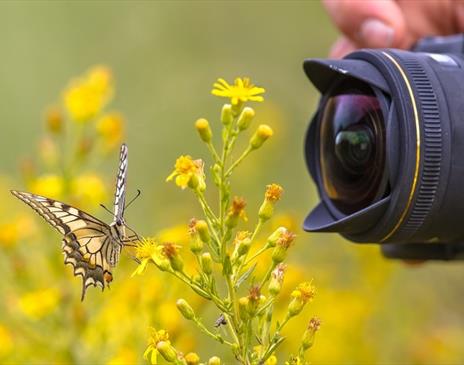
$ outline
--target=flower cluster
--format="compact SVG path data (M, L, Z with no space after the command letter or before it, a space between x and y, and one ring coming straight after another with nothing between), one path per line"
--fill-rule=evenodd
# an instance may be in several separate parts
M297 235L282 225L263 239L263 230L267 222L273 217L276 204L282 198L283 188L277 184L270 184L266 187L254 227L242 230L241 226L250 222L246 213L247 203L244 197L232 194L231 175L244 159L257 150L273 135L273 130L266 124L258 125L248 138L248 144L235 160L233 154L236 142L252 125L255 118L255 110L246 104L251 101L262 102L265 90L252 84L248 78L237 78L232 85L220 78L214 85L213 95L228 98L231 102L223 105L220 118L222 125L222 146L218 150L210 122L204 118L196 119L195 129L211 155L211 178L218 191L218 209L213 209L206 196L207 185L204 161L187 155L180 156L175 163L174 170L167 178L181 188L192 190L205 216L201 219L193 218L188 225L189 247L196 264L195 270L184 264L185 258L180 245L157 238L144 238L136 247L136 256L140 262L133 275L142 274L150 263L187 285L203 299L211 302L218 309L218 319L213 327L204 323L192 305L185 298L177 299L176 306L179 312L186 320L193 322L203 334L230 348L234 358L242 364L278 364L278 348L285 339L285 327L292 318L301 314L305 306L313 300L316 290L311 281L299 284L288 299L286 315L281 319L276 321L275 305L284 298L282 288L288 267L284 262ZM183 354L172 345L166 332L152 330L145 356L152 364L156 364L159 354L167 363L180 364L200 364L200 357L195 353ZM315 332L319 329L320 321L313 318L304 332L297 354L289 357L287 363L306 364L305 353L313 344ZM215 356L208 360L208 364L220 364L222 360Z
M58 199L71 198L73 204L96 206L108 197L105 184L100 175L87 170L87 162L103 161L102 157L106 154L117 149L123 138L125 120L119 112L106 110L114 95L114 83L111 71L107 67L97 66L90 69L83 75L72 80L62 93L62 100L54 106L48 108L45 113L45 133L39 143L38 158L30 159L23 162L22 167L23 176L30 191L42 195ZM38 166L43 166L45 171L39 172Z

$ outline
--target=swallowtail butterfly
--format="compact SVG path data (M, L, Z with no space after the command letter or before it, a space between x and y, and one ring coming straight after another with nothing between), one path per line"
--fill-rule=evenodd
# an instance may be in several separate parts
M128 243L137 239L137 235L127 236L126 231L127 227L124 220L125 194L128 160L128 148L124 143L120 150L119 168L117 178L114 205L114 218L111 224L107 224L89 214L67 204L45 197L29 193L12 190L12 194L30 206L43 218L63 235L62 248L65 259L64 262L73 266L75 276L82 275L83 283L81 300L84 299L86 291L89 286L100 286L103 290L113 279L111 271L118 262L122 248Z

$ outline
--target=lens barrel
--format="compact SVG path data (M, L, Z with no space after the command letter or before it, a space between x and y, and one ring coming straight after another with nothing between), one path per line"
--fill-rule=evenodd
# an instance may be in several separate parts
M306 231L327 232L338 232L351 241L390 244L404 243L433 244L451 244L464 241L464 108L464 63L462 55L394 50L366 50L356 51L341 60L310 59L304 62L304 70L311 81L322 94L317 111L312 120L306 137L305 150L307 164L311 175L317 186L321 201L305 220L304 227Z

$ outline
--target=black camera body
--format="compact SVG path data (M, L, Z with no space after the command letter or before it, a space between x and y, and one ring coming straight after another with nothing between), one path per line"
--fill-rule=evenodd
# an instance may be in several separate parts
M306 136L305 152L308 169L317 186L321 201L305 220L303 229L313 232L337 232L353 242L364 243L380 243L385 257L408 259L438 259L447 260L464 258L464 35L422 39L412 51L392 49L363 49L350 54L341 60L313 59L304 61L304 69L309 79L322 95Z

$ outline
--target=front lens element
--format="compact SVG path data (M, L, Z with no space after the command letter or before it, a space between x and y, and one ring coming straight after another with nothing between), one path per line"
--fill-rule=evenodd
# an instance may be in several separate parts
M322 180L326 195L333 203L338 210L345 214L351 214L368 206L382 197L386 189L385 162L385 125L380 104L372 89L366 84L352 80L343 83L330 93L322 109L320 131L320 161Z

